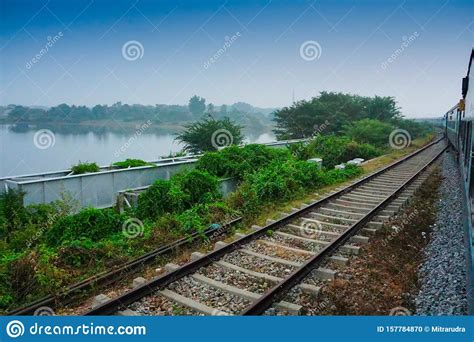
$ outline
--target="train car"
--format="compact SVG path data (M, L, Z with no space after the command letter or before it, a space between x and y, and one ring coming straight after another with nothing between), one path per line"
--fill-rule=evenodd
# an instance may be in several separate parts
M445 133L451 147L456 154L463 182L462 190L464 197L464 208L465 226L468 261L468 288L469 314L474 315L474 247L473 214L474 199L473 154L473 131L474 109L474 78L472 64L474 57L474 49L472 49L470 57L466 76L462 80L462 97L458 104L451 108L445 115Z
M446 136L453 148L457 151L458 149L458 144L457 140L458 134L458 126L460 115L459 104L457 104L449 110L445 115L445 128Z

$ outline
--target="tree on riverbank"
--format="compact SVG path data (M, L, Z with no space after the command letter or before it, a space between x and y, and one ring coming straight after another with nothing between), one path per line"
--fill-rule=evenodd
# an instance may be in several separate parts
M242 143L244 139L244 137L241 131L243 127L228 118L217 120L211 117L184 126L184 130L177 134L176 140L184 145L184 150L188 152L195 153L210 151L214 151L232 145L238 145Z

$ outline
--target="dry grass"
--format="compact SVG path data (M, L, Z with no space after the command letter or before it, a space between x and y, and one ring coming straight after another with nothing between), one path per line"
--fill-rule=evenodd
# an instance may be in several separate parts
M414 296L418 290L418 268L422 261L421 253L429 240L429 230L435 219L438 195L437 190L441 181L441 176L438 168L424 183L415 196L411 205L381 230L370 241L369 245L365 246L361 255L342 271L341 277L322 289L321 295L318 301L330 302L318 313L329 315L389 315L392 309L399 308L405 308L413 313L415 309Z

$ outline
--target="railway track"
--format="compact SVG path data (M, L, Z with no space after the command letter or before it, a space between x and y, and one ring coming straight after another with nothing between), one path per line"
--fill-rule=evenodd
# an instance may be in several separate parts
M34 315L36 311L46 307L52 309L59 306L63 306L78 301L80 297L92 289L101 288L115 284L127 277L136 273L142 270L147 266L155 263L156 259L179 250L181 247L189 245L196 239L201 238L203 234L211 241L224 234L233 226L241 222L242 218L237 217L221 225L213 225L201 233L195 232L185 237L151 251L141 256L114 268L110 271L103 272L84 280L69 286L59 293L55 295L48 295L26 305L15 309L8 312L8 315L16 316L23 315Z
M166 265L167 272L89 311L85 315L159 315L166 314L189 315L254 315L267 314L290 315L300 314L304 309L297 299L298 294L313 296L316 302L321 284L337 277L337 270L358 255L361 246L369 241L370 236L403 207L428 175L427 171L446 148L444 139L439 139L395 163L352 184L289 214L283 213L280 220L268 220L265 227L253 226L250 234L237 236L236 240L228 244L217 242L213 252L206 255L194 252L189 263L182 266L171 264ZM293 293L292 300L287 300L289 293Z

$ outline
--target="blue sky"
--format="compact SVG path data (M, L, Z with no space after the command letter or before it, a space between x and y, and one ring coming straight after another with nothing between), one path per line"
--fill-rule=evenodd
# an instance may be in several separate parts
M244 101L260 107L278 107L291 104L293 91L297 100L308 99L322 91L339 91L371 96L376 94L396 97L405 116L439 116L460 98L461 77L465 76L469 56L474 40L474 1L415 1L270 1L168 1L76 0L53 1L1 0L0 33L0 104L44 105L49 106L65 103L81 105L110 104L116 102L150 104L185 104L192 95L197 94L217 105ZM137 47L138 55L129 55L123 45ZM307 55L302 46L314 47L315 55Z

